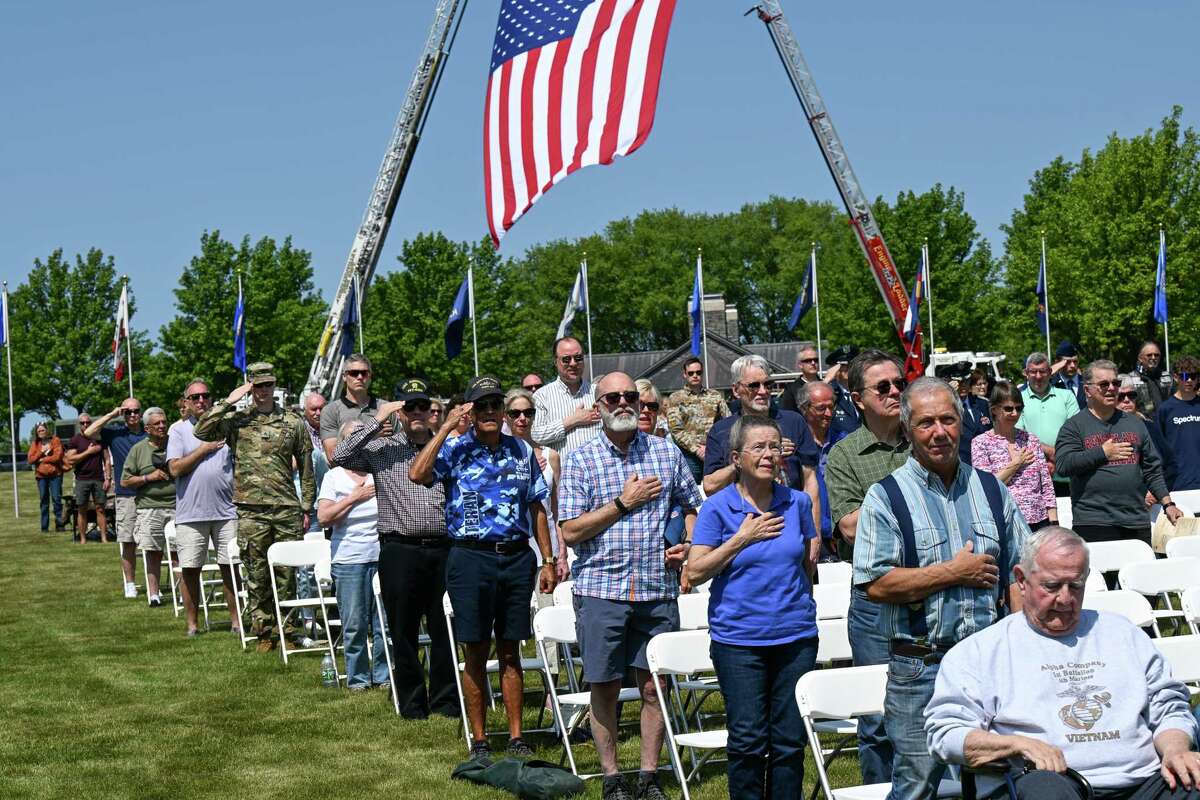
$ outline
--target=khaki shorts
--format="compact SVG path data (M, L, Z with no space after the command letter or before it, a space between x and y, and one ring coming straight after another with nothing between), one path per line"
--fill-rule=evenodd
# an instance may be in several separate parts
M236 541L237 529L237 519L177 523L175 527L175 541L178 554L180 567L186 569L200 569L207 561L210 541L217 551L217 564L229 564L228 543Z
M136 498L131 496L115 495L115 522L117 541L132 543L136 541L135 533L136 507Z
M174 518L175 510L162 508L140 509L136 510L135 531L136 541L140 549L150 551L165 551L165 524Z

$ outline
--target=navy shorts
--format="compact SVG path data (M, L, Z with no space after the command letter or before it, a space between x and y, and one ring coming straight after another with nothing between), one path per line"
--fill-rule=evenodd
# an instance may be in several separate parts
M574 595L573 602L576 615L577 638L583 662L584 680L596 683L622 679L629 666L649 670L646 653L648 642L657 634L679 630L678 604L675 599L640 601L624 601Z
M537 572L536 556L531 548L525 547L512 555L452 546L448 556L446 570L446 586L454 611L454 627L457 640L461 642L490 642L493 630L498 640L518 641L532 638L531 603Z

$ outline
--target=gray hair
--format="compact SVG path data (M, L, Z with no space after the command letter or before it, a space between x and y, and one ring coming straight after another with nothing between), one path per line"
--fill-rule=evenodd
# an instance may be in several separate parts
M1082 372L1082 378L1084 383L1092 383L1095 371L1111 371L1115 373L1120 373L1116 364L1110 360L1104 359L1098 359L1089 363Z
M922 396L940 391L945 393L951 398L953 408L960 421L963 414L962 404L957 392L943 379L930 376L921 376L908 386L900 396L900 422L903 429L908 432L912 411L912 399L916 396Z
M755 368L760 370L769 375L770 371L769 365L767 361L763 356L756 354L747 354L733 361L730 367L731 378L733 383L740 383L743 376L750 369Z
M1086 578L1090 565L1090 554L1085 540L1070 529L1057 525L1049 525L1033 533L1023 544L1020 555L1020 567L1027 578L1037 570L1037 558L1043 549L1050 548L1056 550L1082 550L1085 554L1085 569L1082 577Z
M635 386L640 395L648 393L653 396L653 402L662 403L662 397L658 389L649 379L641 378L635 380Z
M1050 361L1048 357L1044 352L1036 351L1029 354L1025 360L1024 365L1026 369L1032 365L1050 364Z
M359 353L353 353L344 360L342 368L344 372L350 364L359 363L365 364L370 371L374 371L370 360L366 355Z
M820 381L803 382L795 393L796 404L798 408L806 408L811 404L812 400L811 395L814 389L823 387L832 393L833 391L829 385Z
M186 400L187 390L193 386L199 384L203 385L207 388L211 388L206 380L197 377L192 379L185 384L183 394Z
M160 416L166 419L167 417L166 412L160 407L154 406L147 409L143 414L143 420L147 423L152 416Z
M362 419L354 419L346 422L341 425L338 431L337 440L339 443L350 435L355 431L363 426Z
M516 387L508 391L504 396L503 400L506 411L513 402L519 399L523 399L529 402L532 408L534 404L533 394L527 390L521 387Z
M740 451L744 445L745 440L751 431L760 428L771 428L782 440L782 433L779 424L773 419L767 416L749 415L740 415L734 423L730 431L729 442L730 452Z

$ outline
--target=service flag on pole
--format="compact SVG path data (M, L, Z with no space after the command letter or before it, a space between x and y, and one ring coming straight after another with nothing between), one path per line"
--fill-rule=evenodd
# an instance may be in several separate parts
M1168 321L1167 290L1166 285L1166 257L1165 232L1160 229L1160 245L1158 254L1153 313L1157 323L1166 325Z
M794 330L801 320L814 306L814 291L816 284L816 265L814 252L810 257L808 268L802 289L793 306L788 325L788 330Z
M910 298L903 326L903 335L906 341L911 343L915 340L920 322L920 307L924 297L927 278L926 272L927 266L923 260L922 265L918 272Z
M453 305L445 326L444 337L447 357L453 359L461 353L463 333L465 322L473 316L473 310L471 305L470 270L457 291Z
M691 313L692 321L691 354L700 357L702 350L704 320L703 322L703 299L702 262L698 256L694 279L694 283L691 303L692 307Z
M247 366L245 328L245 309L243 292L239 281L239 292L235 309L233 324L234 343L233 348L233 364L237 370L244 372Z
M561 322L557 331L556 338L560 339L570 334L571 325L577 312L587 312L587 299L584 281L584 269L581 263L572 291L568 299Z
M2 305L0 308L0 345L9 345L9 323L8 294L6 285L3 292Z
M121 347L122 340L128 338L129 332L129 319L127 289L128 283L124 282L122 287L117 310L115 330L112 344L114 364L114 379L115 383L121 383L124 378L125 363Z
M484 118L484 177L486 212L493 245L498 247L502 236L552 185L584 166L608 163L641 147L652 128L662 66L675 0L506 0L502 0L490 67Z
M343 311L341 323L342 327L342 335L340 352L343 357L348 357L356 351L356 336L359 319L359 313L357 293L357 278L355 277L351 282Z
M1046 266L1045 254L1043 250L1039 271L1038 280L1036 288L1037 304L1037 308L1036 315L1039 328L1044 336L1048 336L1047 293Z

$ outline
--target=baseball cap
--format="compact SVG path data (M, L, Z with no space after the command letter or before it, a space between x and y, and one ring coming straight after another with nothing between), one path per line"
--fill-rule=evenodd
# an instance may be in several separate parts
M430 399L428 384L424 380L417 378L409 378L397 384L395 388L395 396L397 400L406 402L414 400L422 399L426 400Z
M465 395L465 401L471 403L475 402L485 397L492 396L503 396L504 392L498 379L492 376L485 375L483 376L478 376L469 383Z
M1068 340L1065 340L1059 344L1056 351L1056 358L1071 358L1078 357L1078 352L1076 346Z

